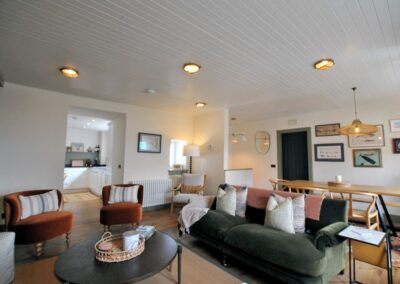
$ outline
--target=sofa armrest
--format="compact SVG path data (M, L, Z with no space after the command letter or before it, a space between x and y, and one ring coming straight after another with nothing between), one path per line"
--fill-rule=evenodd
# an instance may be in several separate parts
M344 240L337 236L337 234L348 226L348 224L344 222L336 222L322 228L316 232L314 239L314 244L317 248L319 250L323 251L328 247L332 247L343 242Z

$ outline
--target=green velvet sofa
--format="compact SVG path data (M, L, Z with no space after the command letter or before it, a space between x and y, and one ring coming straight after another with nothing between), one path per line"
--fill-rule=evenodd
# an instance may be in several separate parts
M264 272L271 277L271 281L266 281L274 284L277 280L286 283L327 283L335 276L340 273L344 273L345 266L346 242L335 235L347 226L347 202L343 200L324 199L321 208L320 221L306 219L306 233L289 234L263 225L265 209L255 208L248 204L246 210L246 218L232 216L218 210L211 210L190 228L190 234L221 252L223 256L223 262L225 266L227 257L232 257ZM251 194L252 188L249 188L249 194Z

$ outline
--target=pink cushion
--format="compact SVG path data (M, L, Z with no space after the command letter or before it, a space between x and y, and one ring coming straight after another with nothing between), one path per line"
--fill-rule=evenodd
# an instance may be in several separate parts
M297 193L280 191L274 191L270 189L266 189L249 187L248 195L247 200L247 205L252 206L250 207L261 209L265 209L270 195L274 193L284 197L288 197L295 198L301 195L301 193ZM325 196L321 195L306 195L305 202L305 217L311 219L315 220L319 220L322 203Z

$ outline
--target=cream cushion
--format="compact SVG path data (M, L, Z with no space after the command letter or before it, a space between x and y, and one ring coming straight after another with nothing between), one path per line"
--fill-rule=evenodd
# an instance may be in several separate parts
M280 205L274 196L270 196L266 208L265 225L269 226L276 229L289 233L294 234L295 232L294 228L293 209L293 205L291 197L286 198Z
M300 233L304 233L305 231L305 195L301 195L292 199L293 211L293 216L294 226L295 232ZM278 203L279 204L283 203L286 199L285 197L279 195L274 193L273 195Z
M236 206L236 190L233 190L225 191L219 187L217 195L216 208L217 210L225 212L230 215L235 216Z
M189 203L191 198L199 196L198 194L181 193L174 196L173 195L172 201L175 203Z

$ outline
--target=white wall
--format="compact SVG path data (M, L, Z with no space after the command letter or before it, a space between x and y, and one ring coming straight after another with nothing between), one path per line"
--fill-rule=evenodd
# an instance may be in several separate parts
M10 192L36 188L62 188L65 154L65 147L68 107L77 107L121 113L126 115L124 182L137 178L163 178L168 176L169 158L169 142L171 138L191 141L193 131L193 118L145 108L64 94L10 83L6 83L5 87L0 89L0 196ZM139 131L162 134L162 154L145 154L137 152L137 137Z
M217 111L219 112L208 113L195 117L194 122L194 136L193 143L199 145L201 150L201 157L193 157L193 173L203 173L207 175L207 188L205 193L209 195L215 195L217 191L218 185L224 182L224 123L225 111Z
M315 137L315 131L314 126L319 124L340 123L343 125L350 123L354 117L352 108L312 113L290 117L284 117L266 120L237 123L237 131L245 132L248 138L247 143L239 143L231 145L231 167L236 168L253 168L254 172L254 185L260 187L266 187L271 188L267 178L277 177L278 173L278 168L271 168L271 164L277 164L277 130L281 130L294 128L311 127L312 133L312 144L327 143L344 143L345 157L345 162L317 162L313 161L313 179L317 181L324 181L333 180L334 176L338 174L343 175L343 180L356 184L383 185L400 186L400 171L397 169L400 164L400 154L392 154L392 138L400 137L400 133L390 133L388 120L392 118L400 117L399 105L400 101L386 101L378 104L359 106L359 116L363 122L373 124L383 124L385 137L385 147L381 147L382 151L383 168L353 168L352 149L348 147L347 137L342 136L322 137ZM254 135L259 130L265 130L269 132L271 136L271 147L268 153L264 155L257 153L254 144ZM289 119L297 119L297 125L293 126L288 125ZM312 156L314 158L314 152Z
M77 142L80 143L84 143L84 148L86 152L88 148L88 147L92 147L94 151L95 146L100 144L99 137L99 131L85 129L81 129L69 127L67 128L66 141L66 146L71 146L71 143Z

